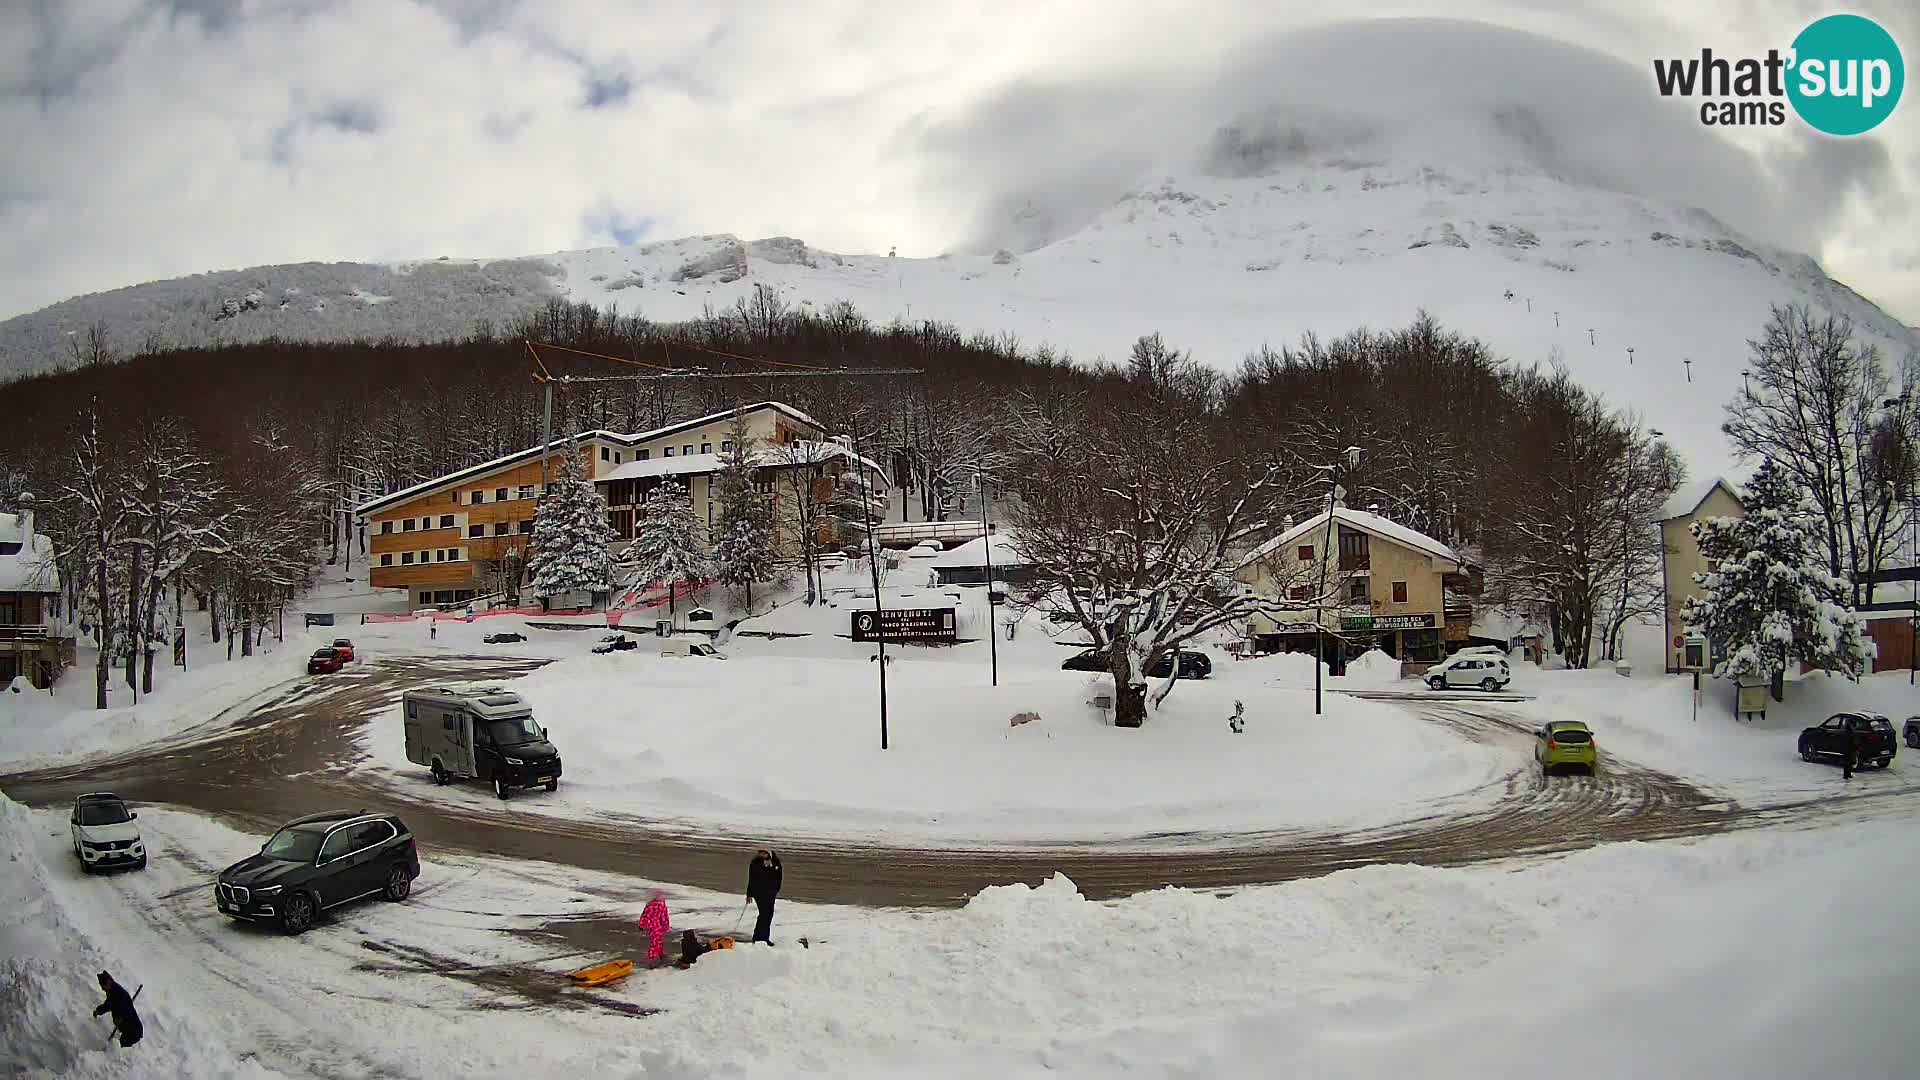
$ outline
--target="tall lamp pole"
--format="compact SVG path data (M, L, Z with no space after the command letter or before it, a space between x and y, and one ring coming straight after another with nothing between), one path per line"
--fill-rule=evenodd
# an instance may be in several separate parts
M1335 533L1335 510L1340 491L1341 466L1338 461L1334 465L1322 467L1331 473L1328 503L1326 536L1320 555L1320 581L1316 597L1316 654L1314 667L1315 675L1315 715L1322 714L1322 668L1324 661L1324 609L1328 567L1333 556L1332 549ZM1343 457L1349 469L1357 467L1361 453L1361 447L1348 447Z
M993 569L991 558L991 531L990 514L984 484L984 472L976 468L976 483L979 497L983 527L983 545L987 582L987 589L991 676L991 685L997 688L997 634L994 613L995 598Z
M889 747L885 639L881 600L881 585L873 523L869 520L871 500L863 444L858 417L856 414L853 433L856 468L859 472L864 506L861 512L866 533L872 582L874 591L873 604L875 634L878 647L877 665L879 673L880 746L883 751Z

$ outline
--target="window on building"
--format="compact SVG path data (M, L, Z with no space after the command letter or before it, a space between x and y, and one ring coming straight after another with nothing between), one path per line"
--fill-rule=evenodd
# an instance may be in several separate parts
M439 527L444 528L451 528L455 526L455 519L454 515L441 515L439 522Z
M731 452L734 445L731 440L723 440L721 444L722 453Z
M509 497L509 489L505 487L496 488L494 495L495 501L507 501Z
M1311 562L1315 558L1313 545L1299 545L1297 548L1297 559L1302 562Z
M445 553L444 549L436 549L433 553L433 561L438 562L445 562ZM425 561L424 555L422 560Z
M393 523L391 520L383 520L380 524L380 532L383 534L391 534Z
M1295 586L1290 588L1288 594L1290 600L1301 601L1307 600L1310 596L1310 589L1306 586Z
M636 451L636 461L642 461L649 460L650 452L648 449L640 449Z
M411 565L414 560L414 552L402 552L401 561L403 565Z
M600 460L604 462L611 460L611 452L609 448L603 446L599 448Z
M511 523L506 521L494 522L493 532L496 536L509 534Z
M476 490L472 492L471 503L477 505L485 502L485 492L482 490Z
M712 447L711 443L700 443L700 454L712 454Z
M673 447L670 446L663 448L663 457L672 457L675 455L675 451Z
M475 538L482 537L486 534L484 525L478 524L471 524L468 529L468 538Z
M416 525L416 520L412 518L403 519L403 532L410 532L415 531Z
M518 489L518 498L523 499L531 499L535 498L537 489L536 485L521 485Z
M1369 534L1349 529L1342 529L1339 534L1339 568L1344 571L1370 569Z
M1350 578L1348 589L1348 601L1358 603L1370 601L1369 579L1361 577Z
M764 470L755 473L753 484L756 491L762 494L772 494L774 485L773 476L771 470Z
M1404 581L1394 581L1391 585L1392 602L1398 604L1404 604L1408 602L1408 583Z
M681 449L682 456L689 456L694 452L694 448L693 444L684 444Z
M517 522L517 531L521 534L530 534L533 532L534 522L530 519L525 519Z
M380 566L389 566L393 565L393 557L391 553L383 553L380 557Z
M615 451L614 456L614 461L615 465L623 463L623 452L619 451Z

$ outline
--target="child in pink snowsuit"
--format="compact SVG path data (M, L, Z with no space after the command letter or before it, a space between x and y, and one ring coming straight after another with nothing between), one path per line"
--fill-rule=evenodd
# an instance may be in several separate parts
M664 961L664 940L669 931L670 919L663 892L655 891L646 905L637 923L647 933L649 942L646 959L650 966Z

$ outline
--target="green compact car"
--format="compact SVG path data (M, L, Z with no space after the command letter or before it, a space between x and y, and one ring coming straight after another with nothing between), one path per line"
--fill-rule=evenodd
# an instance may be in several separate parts
M1586 724L1575 721L1559 721L1546 724L1536 730L1535 755L1544 772L1551 773L1556 769L1577 767L1583 769L1590 775L1596 770L1598 757L1596 740Z

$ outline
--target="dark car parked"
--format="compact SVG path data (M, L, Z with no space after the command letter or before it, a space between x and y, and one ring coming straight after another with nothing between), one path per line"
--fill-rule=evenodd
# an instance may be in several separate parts
M316 650L310 658L307 668L308 674L318 674L337 673L343 669L345 661L339 650L329 647Z
M1903 728L1905 744L1910 748L1920 749L1920 717L1913 717L1906 720Z
M240 920L276 922L287 934L299 934L311 927L320 912L376 893L393 902L405 900L420 869L415 837L397 816L356 811L339 811L302 817L286 824L256 853L220 872L214 892L219 912Z
M1210 676L1212 669L1210 659L1202 653L1182 650L1178 653L1180 665L1178 679L1202 679ZM1062 663L1061 669L1092 672L1107 672L1108 668L1106 656L1099 651L1090 649L1075 655ZM1164 655L1145 672L1149 678L1166 678L1173 669L1174 654Z
M1886 768L1896 756L1897 744L1892 726L1885 716L1860 712L1836 714L1819 726L1804 729L1799 739L1798 748L1802 759L1811 762L1823 757L1839 760L1845 755L1848 739L1855 740L1858 765Z
M487 635L483 638L483 642L489 644L517 643L527 641L526 637L522 634L514 632L499 632Z
M633 650L638 648L637 642L622 634L612 634L603 638L601 642L593 647L591 651L595 653L602 654L618 651Z

